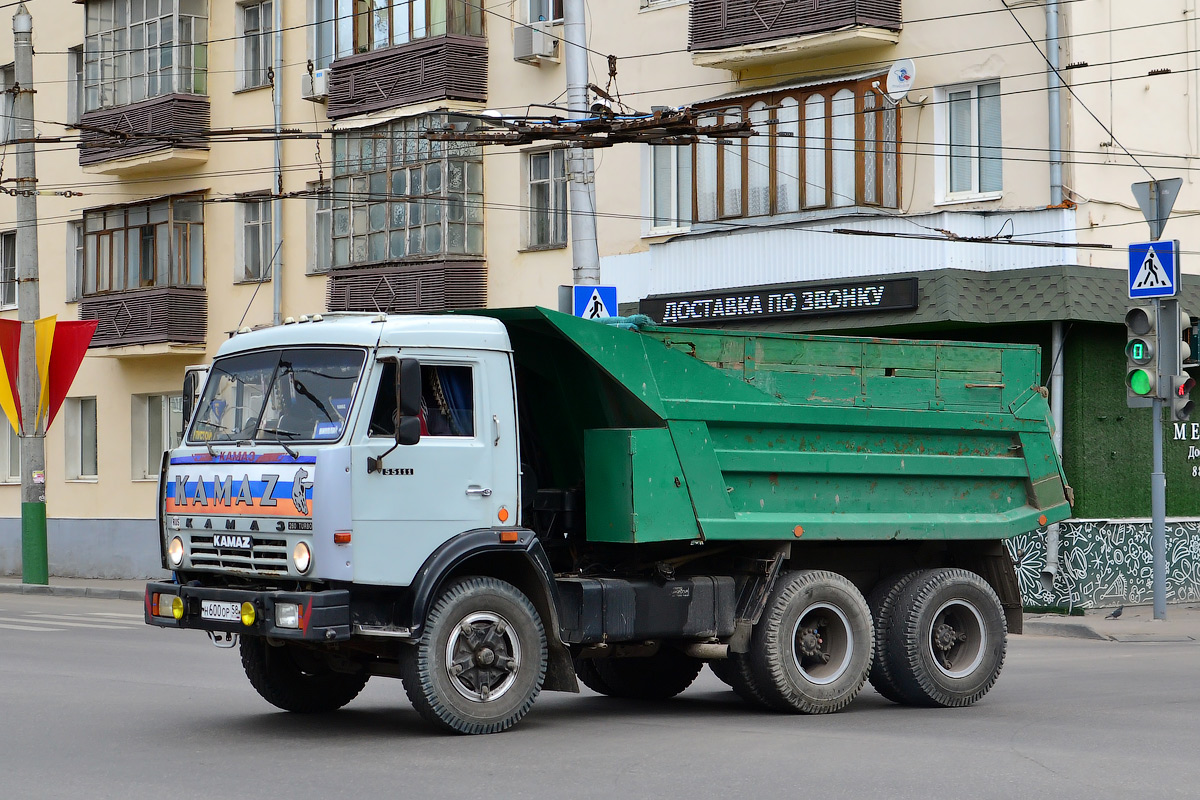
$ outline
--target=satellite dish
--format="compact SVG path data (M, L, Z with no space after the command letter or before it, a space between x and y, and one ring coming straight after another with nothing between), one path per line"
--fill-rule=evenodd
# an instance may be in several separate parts
M898 104L904 99L914 83L916 71L914 62L910 59L901 59L893 64L888 73L886 83L886 92L889 99L893 104Z

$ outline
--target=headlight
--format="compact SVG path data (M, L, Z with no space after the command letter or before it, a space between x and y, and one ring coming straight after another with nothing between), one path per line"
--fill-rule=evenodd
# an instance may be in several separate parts
M302 574L306 573L310 567L311 559L311 553L308 545L304 542L298 542L295 546L293 552L293 562L298 572Z
M178 567L182 564L184 553L184 546L181 538L177 536L172 539L168 548L168 555L169 563L174 567Z
M275 623L277 627L282 628L299 629L299 605L294 603L277 603L275 606Z

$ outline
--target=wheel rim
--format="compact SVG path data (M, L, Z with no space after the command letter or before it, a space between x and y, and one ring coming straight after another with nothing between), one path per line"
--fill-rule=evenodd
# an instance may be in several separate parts
M792 632L792 651L794 664L803 677L814 684L821 685L833 683L846 671L850 663L854 647L854 639L849 620L841 609L827 603L816 603L807 607L799 616Z
M474 702L487 702L496 700L505 694L515 683L520 665L521 651L520 642L508 621L502 616L493 612L479 611L465 616L452 631L446 645L446 670L451 683L460 695Z
M927 642L928 654L940 672L950 678L963 678L975 671L983 661L987 646L987 635L982 614L974 604L962 599L955 599L943 603L934 615Z

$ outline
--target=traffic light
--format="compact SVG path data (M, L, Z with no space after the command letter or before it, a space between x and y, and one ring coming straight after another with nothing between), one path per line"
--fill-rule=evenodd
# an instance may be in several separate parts
M1195 405L1190 396L1196 382L1193 378L1186 374L1171 376L1171 383L1172 395L1170 401L1172 417L1174 421L1186 421L1190 419Z
M1157 358L1157 312L1154 306L1136 306L1128 309L1125 319L1127 334L1126 356L1127 364L1126 384L1127 390L1127 406L1132 407L1141 407L1149 405L1148 401L1157 394L1158 363Z

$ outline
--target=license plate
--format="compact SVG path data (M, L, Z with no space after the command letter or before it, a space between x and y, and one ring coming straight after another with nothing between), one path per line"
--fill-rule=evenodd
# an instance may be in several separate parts
M241 603L207 600L201 600L201 617L205 619L236 622L241 622Z
M252 537L248 535L218 533L220 534L214 534L213 543L216 548L224 549L251 550L253 543Z

